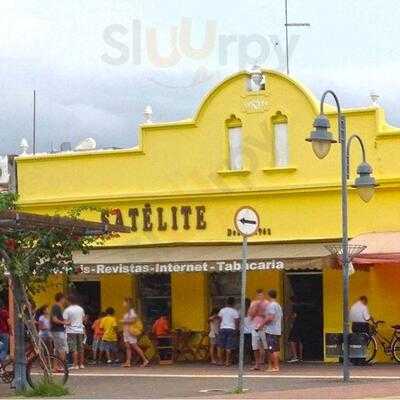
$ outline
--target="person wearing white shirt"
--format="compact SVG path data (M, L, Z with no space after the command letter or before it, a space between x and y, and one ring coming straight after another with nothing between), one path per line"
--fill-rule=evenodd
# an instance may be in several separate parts
M217 337L217 341L218 355L219 365L223 365L223 353L225 350L225 366L229 366L231 363L231 355L232 351L237 347L237 334L239 323L239 315L238 311L234 307L235 303L235 299L233 297L229 297L226 302L226 306L219 311L218 316L220 319L220 329Z
M359 298L359 300L352 305L350 309L350 321L352 324L352 329L353 333L369 333L369 321L372 319L368 309L368 298L364 295Z
M265 310L265 324L264 329L266 333L267 350L268 360L268 371L275 372L279 372L280 369L279 364L280 340L282 332L282 320L283 314L281 306L277 303L277 291L274 289L270 289L268 292L268 298L269 302Z
M68 300L70 304L63 312L63 319L67 322L66 326L67 342L69 351L71 351L73 355L73 365L70 369L75 369L84 368L84 326L85 313L82 307L79 306L77 298L75 295L70 295Z

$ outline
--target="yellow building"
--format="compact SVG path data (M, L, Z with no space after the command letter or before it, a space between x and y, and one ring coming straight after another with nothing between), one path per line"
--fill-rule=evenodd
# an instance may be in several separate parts
M130 149L71 152L17 157L19 203L23 210L46 214L63 213L69 209L84 205L102 208L102 220L131 226L132 232L110 241L106 247L94 250L87 256L75 256L81 272L71 278L78 290L87 294L95 308L113 306L121 315L123 297L133 297L147 326L160 313L170 312L173 327L201 331L207 328L207 317L212 306L220 305L226 296L240 294L238 266L241 240L233 225L233 217L239 206L250 205L258 211L261 222L258 234L250 238L247 296L253 297L257 288L277 288L287 317L292 293L301 296L310 304L309 337L305 357L309 359L324 359L324 332L341 332L341 271L320 259L327 254L323 243L339 241L341 236L339 146L333 146L332 154L322 161L316 159L309 144L305 141L320 106L311 93L293 79L273 71L263 71L264 85L255 88L247 72L238 73L226 79L207 95L192 119L167 123L152 123L140 125L138 146ZM380 107L374 104L370 107L345 110L349 133L358 133L364 138L368 158L380 185L373 199L366 205L352 189L349 196L350 236L373 231L400 231L400 191L400 130L389 126ZM400 297L396 291L400 277L400 267L375 265L351 276L351 302L364 293L369 297L371 313L389 325L400 321ZM64 283L54 277L46 292L37 297L38 302L48 302ZM336 111L328 104L326 108L332 127L336 131ZM362 156L355 147L350 170L354 172ZM83 216L89 219L99 219L98 212L89 211ZM286 317L284 330L287 336L290 323Z

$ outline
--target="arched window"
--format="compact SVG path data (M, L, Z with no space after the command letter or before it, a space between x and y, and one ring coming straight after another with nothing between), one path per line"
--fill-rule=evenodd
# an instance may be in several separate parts
M242 143L242 125L241 120L232 115L227 121L226 119L226 125L228 134L229 150L229 166L230 170L243 170Z
M275 167L285 167L289 165L289 150L288 127L288 122L287 117L278 111L272 118L272 123L274 138L274 153Z

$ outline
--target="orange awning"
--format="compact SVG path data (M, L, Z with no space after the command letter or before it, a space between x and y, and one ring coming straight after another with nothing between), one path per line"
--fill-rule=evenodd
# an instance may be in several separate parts
M353 258L352 263L355 265L388 264L400 264L400 232L372 232L359 235L349 241L349 245L363 245L368 247L360 254Z

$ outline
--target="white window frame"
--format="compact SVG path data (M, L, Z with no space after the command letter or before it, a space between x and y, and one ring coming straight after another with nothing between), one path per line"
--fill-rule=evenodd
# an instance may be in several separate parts
M289 164L289 143L288 126L287 122L273 123L274 137L274 151L275 167L287 167Z
M230 170L237 171L243 169L243 147L242 143L243 141L242 126L236 126L234 127L228 127L229 152L229 164Z

